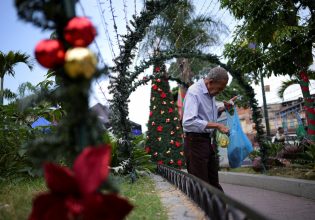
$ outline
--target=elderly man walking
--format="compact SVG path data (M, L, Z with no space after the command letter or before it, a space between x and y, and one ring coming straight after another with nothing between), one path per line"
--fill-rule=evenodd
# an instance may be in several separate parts
M218 164L215 146L211 144L212 132L216 129L223 133L228 133L229 129L224 125L216 122L219 115L229 106L232 105L237 97L233 97L229 102L224 102L224 107L217 108L215 101L215 96L222 92L226 86L229 78L226 69L219 67L215 67L209 71L208 75L203 79L201 79L189 87L185 97L184 106L183 121L182 123L185 134L184 143L184 151L188 173L189 173L205 181L222 191L224 191L219 183L218 172Z

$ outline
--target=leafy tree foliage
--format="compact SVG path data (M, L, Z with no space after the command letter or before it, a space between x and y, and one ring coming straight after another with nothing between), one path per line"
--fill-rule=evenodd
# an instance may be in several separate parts
M276 75L288 75L293 76L298 80L302 90L305 103L305 108L307 115L308 125L308 133L313 142L315 139L315 127L314 100L310 99L309 84L309 78L306 73L308 68L313 62L312 50L315 37L315 8L314 1L302 0L275 1L273 0L260 1L248 0L239 0L233 1L225 0L221 0L222 6L228 8L237 19L243 19L244 23L240 26L235 34L234 42L226 47L225 55L231 59L230 64L243 73L248 73L254 77L251 79L257 79L261 76L270 76L272 73Z

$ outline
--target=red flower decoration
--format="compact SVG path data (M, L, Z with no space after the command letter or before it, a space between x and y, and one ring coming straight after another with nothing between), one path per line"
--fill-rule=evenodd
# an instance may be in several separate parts
M161 81L162 80L158 78L157 80L156 78L156 82L160 83Z
M151 117L153 114L152 110L151 112L150 110L149 116Z
M90 20L84 17L74 17L69 21L67 25L64 29L64 36L65 40L73 46L80 47L85 47L89 45L94 39L96 35L96 30Z
M171 108L169 108L168 112L171 113L173 112L173 109Z
M152 87L153 90L157 90L158 88L159 87L155 84L153 84Z
M163 92L162 92L160 96L162 97L160 98L166 98L167 94Z
M155 70L155 72L160 72L160 67L156 67Z
M158 132L162 132L163 130L163 126L158 126L157 129Z
M171 160L170 159L169 164L174 164L174 162L175 161Z
M161 161L160 159L158 162L159 165L162 165L163 163L162 159Z
M47 68L55 68L64 64L65 55L65 51L63 45L60 41L56 40L42 40L36 45L35 52L35 56L38 62L43 66Z
M182 165L182 160L178 160L177 163L177 164L180 168Z
M120 198L115 194L102 194L97 191L102 182L107 178L109 173L110 157L111 153L109 145L103 145L98 147L89 147L84 149L74 162L73 170L66 167L59 166L52 163L45 164L44 169L44 173L47 185L50 191L37 196L33 202L33 207L32 212L29 217L30 220L38 220L45 219L49 220L58 219L122 219L131 211L132 207L125 199Z
M151 149L151 148L147 146L146 148L145 146L145 149L146 153L150 153Z
M151 123L153 127L154 125L155 127L155 122L154 121Z
M180 147L181 145L181 143L177 141L176 140L175 145L176 147Z

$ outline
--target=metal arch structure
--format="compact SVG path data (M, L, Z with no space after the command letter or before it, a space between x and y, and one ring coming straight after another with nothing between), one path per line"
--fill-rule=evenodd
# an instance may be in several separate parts
M164 165L157 165L157 173L166 179L177 187L199 206L205 213L210 220L246 220L250 219L255 220L267 220L268 218L231 198L227 196L223 193L202 180L192 175L171 167Z

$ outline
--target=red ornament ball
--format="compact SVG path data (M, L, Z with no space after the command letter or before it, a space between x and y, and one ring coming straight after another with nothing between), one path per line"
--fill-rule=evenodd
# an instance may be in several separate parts
M163 130L163 126L158 126L157 129L158 132L162 132Z
M167 94L163 92L162 92L160 96L162 97L160 98L166 98Z
M152 88L153 90L157 90L158 88L158 86L154 84L153 83Z
M85 47L89 45L94 39L96 35L96 30L90 20L84 17L73 17L68 23L64 29L64 37L67 42L73 46L78 47Z
M182 165L182 160L178 160L177 163L177 164L180 168Z
M162 165L163 163L162 159L161 161L160 159L158 162L159 165Z
M38 62L43 66L47 68L55 68L64 64L65 58L65 51L63 46L61 42L57 40L42 40L36 45L35 50L35 56Z
M150 153L151 149L151 148L147 146L146 148L145 146L145 149L146 153Z

